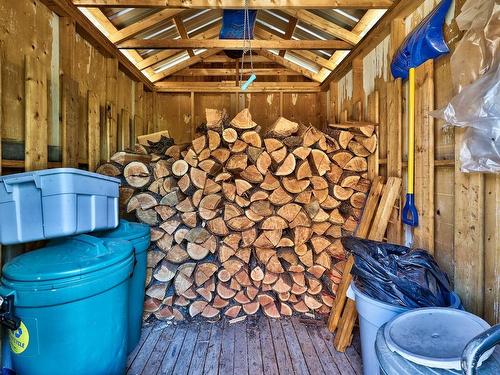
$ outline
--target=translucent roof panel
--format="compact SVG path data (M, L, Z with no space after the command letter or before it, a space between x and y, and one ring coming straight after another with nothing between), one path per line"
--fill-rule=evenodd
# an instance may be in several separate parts
M160 11L162 9L152 8L101 8L102 12L104 13L117 29L121 29L141 20Z

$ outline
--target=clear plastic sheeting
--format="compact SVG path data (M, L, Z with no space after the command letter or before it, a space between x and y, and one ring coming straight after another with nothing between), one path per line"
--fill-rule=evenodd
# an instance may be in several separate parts
M466 128L461 147L460 153L461 171L466 172L489 172L496 173L500 172L500 53L498 47L500 40L500 5L495 4L495 0L468 0L463 6L460 14L456 19L459 28L466 31L462 39L457 45L451 59L451 70L454 89L458 93L444 108L431 112L432 116L442 119L449 125Z

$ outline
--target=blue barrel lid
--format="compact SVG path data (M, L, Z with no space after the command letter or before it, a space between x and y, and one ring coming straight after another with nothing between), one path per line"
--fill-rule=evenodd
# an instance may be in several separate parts
M387 324L384 329L384 335L389 349L410 361L421 365L436 368L460 370L462 353L467 343L479 334L488 329L490 325L482 319L468 312L451 308L431 307L412 310L399 315ZM485 361L493 352L493 348L482 356L480 362Z
M112 230L100 232L93 234L94 235L104 238L130 240L138 239L139 238L150 235L150 227L145 224L130 222L124 219L120 219L119 226Z
M131 242L120 240L102 239L87 235L80 235L73 237L53 241L46 247L20 255L7 263L3 268L3 278L15 281L39 281L58 280L86 274L101 270L125 260L132 255L133 248Z

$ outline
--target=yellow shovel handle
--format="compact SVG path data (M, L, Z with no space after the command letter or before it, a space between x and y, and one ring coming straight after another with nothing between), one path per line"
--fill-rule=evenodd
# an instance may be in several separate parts
M414 137L415 133L414 129L415 111L415 69L410 67L409 72L409 94L408 117L408 184L407 191L410 195L414 193Z

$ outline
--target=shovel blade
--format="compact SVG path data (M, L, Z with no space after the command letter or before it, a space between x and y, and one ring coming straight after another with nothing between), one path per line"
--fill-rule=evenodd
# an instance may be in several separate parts
M452 0L443 0L405 39L394 56L391 65L391 71L394 78L398 78L407 79L409 68L415 68L430 59L434 59L450 51L444 39L443 28L446 15L451 4Z

